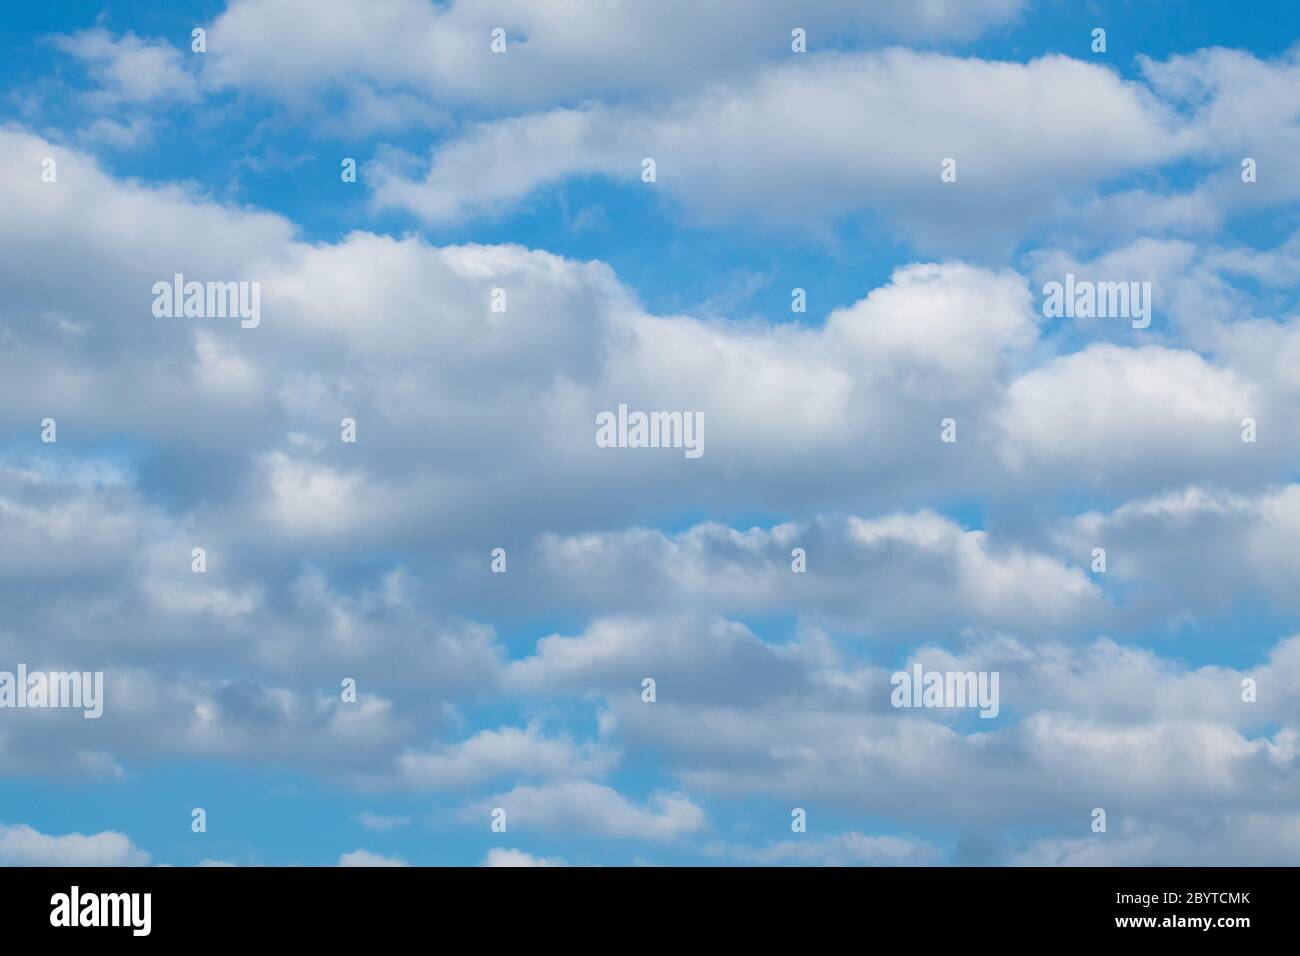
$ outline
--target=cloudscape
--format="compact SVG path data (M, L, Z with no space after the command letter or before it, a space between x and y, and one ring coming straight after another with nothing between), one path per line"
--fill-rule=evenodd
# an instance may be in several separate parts
M213 0L29 5L6 10L0 73L0 865L1300 865L1300 60L1289 3L1201 2L1185 17L1152 2L657 0Z

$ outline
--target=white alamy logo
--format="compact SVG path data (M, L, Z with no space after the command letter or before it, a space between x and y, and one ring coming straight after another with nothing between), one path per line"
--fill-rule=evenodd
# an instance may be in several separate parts
M68 708L83 709L85 719L97 719L103 715L103 672L60 672L28 671L27 664L17 664L17 674L9 671L0 671L0 708Z
M700 458L704 452L703 441L703 412L629 412L627 404L619 404L617 413L603 411L596 416L596 445L602 448L685 448L685 457L689 459Z
M50 925L56 927L130 927L136 937L148 936L151 931L151 893L81 893L77 885L73 885L68 893L56 893L51 898Z
M152 312L155 317L164 318L186 317L201 318L241 318L241 328L256 328L260 323L260 281L197 282L185 280L183 274L177 272L171 282L161 281L154 283L151 290L154 297Z
M1138 329L1148 328L1151 321L1151 281L1118 281L1096 282L1076 279L1073 273L1067 273L1064 283L1052 281L1043 285L1043 315L1049 318L1132 318L1132 327Z
M890 681L894 687L890 703L896 708L954 708L979 707L981 718L995 718L1000 711L999 694L999 672L986 672L924 671L919 663L913 666L913 672L900 671L893 674Z

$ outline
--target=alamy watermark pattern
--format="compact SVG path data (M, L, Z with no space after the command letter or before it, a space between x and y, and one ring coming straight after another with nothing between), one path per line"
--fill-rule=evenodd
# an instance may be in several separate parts
M913 665L912 670L895 672L891 678L892 691L890 699L894 708L940 708L945 709L978 708L980 718L996 718L1000 711L1000 672L970 671L925 671L919 663Z
M84 718L95 719L102 717L104 704L103 692L104 672L78 672L29 670L25 663L18 663L16 671L0 670L0 708L29 709L55 708L82 709Z
M596 417L596 446L602 448L673 448L684 449L684 456L689 459L698 459L704 455L704 412L656 411L649 412L629 411L627 404L619 403L616 412L602 411Z
M239 318L241 328L250 329L259 327L261 319L261 281L187 281L182 273L176 273L170 281L155 282L151 290L154 297L151 314L160 318Z

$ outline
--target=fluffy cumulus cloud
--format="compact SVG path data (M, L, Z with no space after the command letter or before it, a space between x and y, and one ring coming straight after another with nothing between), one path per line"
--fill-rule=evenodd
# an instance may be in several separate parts
M984 531L970 531L930 511L865 518L847 516L821 517L813 521L742 530L713 523L698 525L673 536L650 528L567 536L545 535L538 541L538 557L553 593L589 607L650 611L663 604L704 608L721 613L748 613L796 610L808 620L841 629L865 631L883 639L900 639L942 626L1024 627L1049 622L1063 629L1104 611L1102 592L1077 563L995 542ZM817 574L804 579L791 574L799 550L816 556Z
M1017 865L1040 866L1173 866L1220 865L1253 866L1266 865L1285 866L1295 859L1300 831L1300 821L1293 813L1235 815L1224 825L1207 826L1193 819L1180 819L1174 825L1125 820L1119 829L1120 839L1105 842L1085 839L1047 839L1036 841L1013 860Z
M495 778L550 777L581 777L603 774L611 759L588 746L579 747L566 738L545 738L535 726L526 729L504 728L498 731L482 731L464 742L432 752L413 751L402 754L398 761L402 773L414 786L459 788L470 787Z
M0 709L0 781L15 788L123 788L158 774L199 773L211 810L229 787L265 787L264 813L303 813L265 848L235 833L221 847L136 846L157 804L109 828L98 815L70 834L29 799L4 813L0 862L23 864L261 863L570 865L676 862L814 865L1276 863L1300 862L1300 625L1297 604L1300 241L1290 220L1300 84L1295 58L1207 48L1120 63L1020 42L1034 11L1016 0L900 5L812 2L793 24L783 4L596 4L392 0L370 5L234 0L209 18L204 55L164 22L77 22L43 44L53 75L17 90L0 134L0 666L104 672L103 716L72 709ZM1049 314L1044 286L1070 274L1080 282L1149 281L1153 321ZM702 415L698 449L601 447L597 417L620 408ZM259 284L257 320L156 314L156 287L198 282ZM927 672L998 678L987 708L899 706L898 676ZM780 304L685 288L697 267L776 292ZM791 313L784 284L810 286L821 272L833 288L810 313ZM888 236L863 259L850 245L868 233ZM359 183L339 179L342 155L361 160ZM1111 819L1104 835L1088 829L1097 806ZM793 28L807 30L809 53L791 51ZM127 151L152 136L171 151Z
M7 866L137 866L149 864L150 855L136 847L129 838L118 832L106 831L90 835L73 833L57 836L41 833L28 825L0 825L0 861Z
M398 859L370 852L363 849L341 854L337 865L341 867L403 867L407 864Z
M549 186L574 177L601 176L663 195L693 221L712 223L758 222L783 229L820 230L850 214L876 213L925 249L987 258L991 248L1003 256L1028 233L1045 232L1071 243L1120 235L1208 234L1231 219L1295 199L1296 67L1293 55L1270 62L1239 51L1210 51L1160 62L1144 57L1140 76L1127 80L1105 66L1056 54L1009 63L893 48L856 54L826 53L763 66L753 74L698 87L666 100L578 104L482 121L437 144L420 173L413 157L381 154L373 166L376 205L403 208L432 224L501 213ZM1111 186L1144 171L1189 167L1198 171L1192 185L1160 191L1144 186ZM1243 193L1239 176L1243 156L1270 168L1269 186ZM645 157L657 163L653 187L641 183ZM941 181L941 162L953 160L954 182Z
M566 862L559 858L550 858L538 857L516 849L508 849L494 848L489 851L482 864L487 867L545 867L568 866Z
M303 101L324 88L358 88L386 100L411 95L406 103L507 109L594 97L628 96L691 86L717 77L746 72L757 62L777 58L790 48L792 28L799 27L822 43L840 39L878 44L900 40L972 39L985 29L1012 20L1023 7L1022 0L930 0L906 12L887 5L865 5L839 0L816 0L803 6L795 23L779 0L721 0L704 8L685 0L667 0L651 9L629 0L594 5L579 16L566 0L492 0L488 3L461 0L440 4L418 0L382 0L363 9L344 2L320 4L294 0L236 0L211 22L212 59L206 78L216 86L231 86L290 101ZM504 31L505 54L492 52L492 32Z
M605 724L631 747L651 749L670 761L692 792L712 798L762 792L781 802L927 824L941 819L960 831L1061 818L1085 792L1099 805L1150 816L1181 798L1229 806L1242 813L1281 809L1296 797L1295 699L1283 690L1294 678L1295 640L1280 642L1264 666L1244 671L1210 666L1192 669L1102 638L1084 647L996 638L973 641L958 652L925 645L899 664L904 671L998 672L1003 712L990 722L958 711L923 713L894 710L889 703L892 668L856 665L814 647L783 655L781 674L765 679L738 649L714 662L697 639L690 651L640 650L615 627L604 627L559 658L589 686L606 687L611 712ZM644 672L661 674L653 708L606 676L620 653L632 655ZM1268 703L1243 704L1242 690L1244 679L1277 692ZM555 667L547 674L556 695L567 689ZM680 628L680 622L663 622L651 629L665 636ZM537 662L560 657L559 647L547 647ZM960 794L949 786L953 774L964 782ZM738 686L737 673L749 675L750 686Z
M936 848L919 841L896 837L874 837L855 832L848 832L810 840L788 839L763 848L725 847L726 854L744 862L764 865L879 866L921 866L935 864L942 857Z
M639 804L610 787L588 781L573 781L535 786L519 786L488 799L493 809L504 810L506 823L526 831L567 832L591 836L659 842L683 838L699 832L705 825L706 815L700 807L684 794L673 792L651 793L646 802Z
M163 41L151 41L140 38L129 32L116 38L103 28L94 28L57 39L58 47L81 62L102 88L94 95L109 103L145 103L168 98L193 99L197 94L196 82L192 74L186 70L180 51Z
M555 110L485 123L435 151L425 178L413 182L381 165L375 200L384 205L406 205L430 221L495 211L564 176L600 174L631 183L640 179L645 156L656 161L656 184L693 214L707 218L760 215L785 225L824 221L864 207L887 211L919 236L938 243L958 230L978 230L987 240L995 208L1002 226L1023 230L1069 194L1103 179L1169 158L1175 150L1173 113L1105 68L1054 55L1019 65L893 49L877 53L820 56L768 68L755 77L694 92L663 107L602 106ZM957 182L941 183L941 161L956 160Z

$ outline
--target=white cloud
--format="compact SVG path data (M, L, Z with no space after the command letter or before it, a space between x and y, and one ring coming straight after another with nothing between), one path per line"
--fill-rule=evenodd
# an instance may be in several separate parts
M1244 670L1211 666L1193 668L1103 639L1078 649L1050 641L991 638L970 643L959 653L923 646L911 658L929 669L1000 672L1001 719L986 722L968 713L903 711L889 707L891 668L851 667L833 658L793 660L783 685L760 684L756 694L736 694L724 682L756 673L751 666L701 657L694 675L697 684L716 683L720 689L706 696L661 679L656 704L645 705L633 691L608 691L607 736L631 752L654 751L691 793L723 799L765 795L795 805L815 804L900 822L963 828L1017 827L1067 818L1082 800L1156 818L1166 817L1170 807L1194 804L1205 814L1274 812L1296 798L1296 722L1295 697L1282 690L1294 684L1299 640L1279 642L1264 666ZM1259 703L1242 702L1242 678L1257 680Z
M1252 444L1242 442L1242 421L1264 414L1256 385L1190 351L1149 345L1137 349L1097 343L1024 374L1010 385L997 422L1004 436L1003 456L1011 471L1059 478L1068 473L1093 488L1111 485L1156 487L1179 479L1191 469L1203 474L1257 473Z
M414 181L385 161L371 171L378 205L403 207L434 223L504 210L541 187L571 176L596 174L673 196L697 219L757 218L787 227L808 228L861 209L884 211L925 245L946 249L1015 242L1026 226L1047 220L1067 195L1085 193L1106 178L1162 162L1176 154L1177 118L1140 87L1097 65L1051 55L1022 65L893 49L877 53L808 56L726 85L706 88L663 107L592 106L555 110L485 123L433 151L427 175ZM950 156L958 161L957 183L940 183L940 162ZM655 158L658 178L652 187L640 183L642 158Z
M1210 821L1185 813L1173 824L1122 817L1117 825L1108 825L1108 832L1079 837L1053 837L1036 840L1013 858L1014 864L1030 866L1097 866L1118 867L1161 866L1289 866L1300 856L1300 817L1286 812L1235 815Z
M819 866L918 866L933 865L942 861L943 855L937 847L915 839L891 836L872 836L856 832L847 832L821 837L796 837L763 847L731 846L719 848L719 852L741 862L767 866L776 865Z
M433 751L407 751L397 759L403 782L422 788L447 789L465 788L504 778L514 781L600 775L609 769L616 756L602 748L588 744L579 745L566 736L546 738L535 724L526 728L504 727L498 730L483 730L464 741Z
M115 37L103 28L97 27L56 39L60 48L85 63L92 77L102 88L91 97L101 105L144 104L167 99L190 101L197 99L198 89L194 74L187 69L181 52L166 42L142 39L129 31L121 37Z
M704 6L687 0L662 0L652 8L630 0L575 6L563 0L452 0L446 4L411 0L376 0L363 9L346 2L321 3L310 0L234 0L210 25L205 83L237 88L306 107L323 91L342 90L367 103L403 103L391 122L423 118L417 103L496 110L597 97L624 98L678 90L715 78L745 73L756 64L790 56L791 16L780 0L717 0ZM933 0L903 7L838 0L811 0L801 6L796 23L807 30L812 51L845 42L877 45L895 39L919 40L970 39L989 27L1010 21L1023 8L1023 0ZM491 31L499 26L507 31L507 53L491 53Z
M361 849L340 855L337 865L341 867L404 867L408 865L399 859L377 854Z
M490 849L484 860L482 865L486 867L563 867L569 865L563 859L556 857L540 857L532 855L517 849L506 849L494 847Z
M735 695L751 699L778 689L801 685L807 678L803 670L789 667L790 660L801 655L801 647L784 648L766 644L742 624L714 617L664 614L659 616L599 618L576 637L553 635L539 639L534 655L507 665L506 685L534 695L564 695L598 690L607 697L640 700L642 678L653 677L661 686L663 696L696 699L728 699Z
M833 623L837 628L899 638L943 626L1036 627L1084 626L1102 610L1101 592L1079 566L1071 566L1051 556L1004 544L984 531L965 531L954 521L925 510L866 519L853 516L827 516L811 521L742 530L707 522L670 536L650 528L567 536L545 535L538 542L539 587L591 610L653 613L666 605L727 613L795 609L808 620ZM793 549L803 548L810 570L796 577L791 569Z
M1292 559L1293 543L1300 532L1300 485L1290 484L1245 495L1196 485L1128 502L1108 512L1091 511L1063 523L1057 535L1061 547L1084 555L1096 547L1107 548L1107 575L1134 591L1130 603L1135 608L1177 617L1223 612L1247 596L1256 601L1262 596L1277 609L1294 610L1300 593L1300 569Z
M354 705L316 691L267 686L248 678L198 679L172 673L157 661L151 669L106 668L103 679L104 711L98 720L84 720L81 710L51 709L10 728L0 742L0 774L120 780L124 775L120 764L151 763L160 759L200 757L251 764L290 765L364 786L370 776L389 768L403 739L410 733L411 713L397 713L390 701L364 689Z
M8 866L143 866L149 863L151 855L135 846L127 836L113 831L105 831L90 835L75 833L58 836L44 834L26 825L0 825L0 864Z
M494 797L469 811L472 816L486 819L489 808L500 807L507 811L507 826L553 833L580 833L610 838L658 841L674 840L698 832L705 824L705 812L683 794L667 792L652 793L644 804L638 805L610 787L587 781L552 782L539 786L520 786Z
M1020 275L952 262L911 264L818 327L648 314L608 268L508 246L432 247L421 241L355 233L334 244L298 244L285 220L195 200L181 191L117 184L80 156L14 132L4 134L16 182L49 151L59 156L66 181L49 191L12 188L14 233L0 235L0 269L13 303L9 345L0 357L0 419L18 429L48 414L50 383L35 370L58 365L61 414L80 428L115 427L171 448L177 463L200 452L221 465L194 479L211 519L238 529L275 525L281 534L257 545L264 555L328 560L343 538L381 551L570 530L658 523L679 497L711 511L854 511L962 495L1019 498L1062 487L1105 490L1118 500L1202 470L1220 481L1247 484L1288 472L1282 451L1300 398L1279 355L1280 336L1261 327L1217 337L1218 355L1163 344L1134 348L1096 344L1052 359L1030 289ZM253 331L150 316L150 285L179 270L201 277L258 278L263 282L263 325ZM707 422L706 456L693 463L674 455L603 454L594 444L594 416L618 405L699 410ZM74 283L50 272L69 233L78 235L79 273ZM1242 449L1239 419L1254 411L1262 442ZM486 304L495 286L510 289L508 313L491 313ZM358 419L359 445L337 441L342 417ZM939 421L957 418L959 443L938 443ZM78 333L49 317L102 316ZM1116 455L1095 463L1114 426ZM497 468L501 446L512 449L511 469ZM136 220L162 223L156 230L125 229ZM509 388L482 389L483 381L509 382Z
M106 146L112 149L129 150L143 146L152 136L152 127L148 120L142 117L134 117L127 121L120 121L105 117L98 117L77 132L77 138L93 146Z

